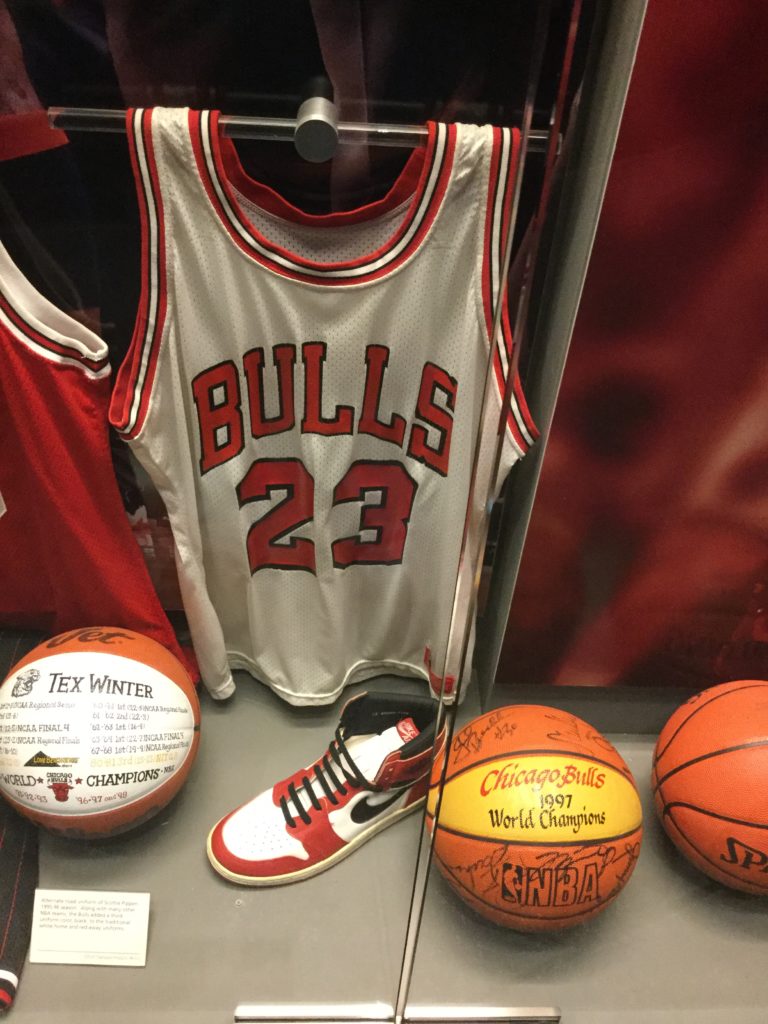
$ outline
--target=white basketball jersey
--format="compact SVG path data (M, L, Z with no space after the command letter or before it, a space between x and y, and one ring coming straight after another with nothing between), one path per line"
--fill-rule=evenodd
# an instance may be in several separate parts
M220 136L217 113L159 109L129 111L128 126L143 225L143 292L136 330L113 395L111 417L152 478L165 502L174 534L182 596L203 678L214 697L227 697L234 688L230 669L243 668L293 704L328 704L348 684L385 672L430 679L429 663L441 677L457 578L477 430L487 433L486 460L493 454L512 339L506 315L493 353L497 391L479 422L518 148L517 132L490 127L430 124L427 147L416 151L385 198L350 212L309 216L245 174L231 141ZM531 445L536 432L517 381L504 442L503 472Z

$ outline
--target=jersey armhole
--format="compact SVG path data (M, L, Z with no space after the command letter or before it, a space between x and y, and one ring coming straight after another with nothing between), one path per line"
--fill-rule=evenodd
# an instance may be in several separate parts
M163 208L152 134L152 109L131 109L126 111L126 128L139 208L141 235L141 284L139 305L129 348L117 374L109 411L110 421L120 435L129 440L137 436L143 427L154 381L167 306L166 283L166 250Z
M513 361L514 338L509 309L508 281L502 280L503 258L510 228L511 210L520 153L520 132L516 129L492 127L493 132L485 226L482 287L484 316L488 342L492 349L493 371L500 408L504 401L510 365ZM523 457L540 435L528 406L516 369L506 421L506 435L518 458ZM502 302L498 330L493 334L497 302Z
M100 380L111 375L106 343L83 323L59 308L33 286L16 265L0 241L0 320L5 321L10 336L35 354L44 358L56 367L74 368L90 380Z

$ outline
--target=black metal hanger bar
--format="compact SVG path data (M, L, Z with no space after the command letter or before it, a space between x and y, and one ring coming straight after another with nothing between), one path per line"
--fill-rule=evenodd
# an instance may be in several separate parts
M356 144L371 144L394 147L415 148L426 143L427 127L422 125L374 124L351 122L341 122L336 125L339 143ZM74 107L50 107L47 111L50 126L67 131L83 131L117 133L125 133L125 111L116 109L79 108ZM279 141L295 141L298 119L220 115L219 124L224 134L230 137ZM544 152L550 135L546 130L529 132L530 150Z

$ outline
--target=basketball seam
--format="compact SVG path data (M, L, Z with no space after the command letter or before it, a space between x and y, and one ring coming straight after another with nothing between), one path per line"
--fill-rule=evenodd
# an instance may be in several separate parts
M752 828L768 830L768 823L762 824L750 821L732 817L715 812L685 801L673 801L664 804L664 816L668 815L671 809L679 807L695 811L709 817L736 825L740 825Z
M558 840L543 840L530 838L523 840L512 840L507 838L482 836L464 832L441 823L438 817L436 829L466 839L512 846L539 847L582 846L597 846L617 841L635 834L642 826L642 819L636 826L621 834L592 839Z
M661 758L669 749L671 745L685 726L690 722L693 717L716 701L732 694L755 688L759 688L768 685L765 681L754 681L756 682L719 693L700 704L678 725L664 747L656 752L654 759L654 763L658 762Z
M680 837L704 862L709 864L720 873L726 877L742 883L748 886L754 886L750 891L756 894L763 894L767 891L756 884L744 878L729 871L714 861L699 848L682 830L680 826L667 812L665 807L665 817L668 817L669 824L673 826ZM689 860L693 867L706 874L698 865ZM691 806L691 809L699 810L691 805L678 804L681 806ZM668 806L679 806L677 804ZM685 856L684 851L680 851ZM712 877L710 874L708 877Z
M768 746L768 739L761 739L709 752L698 756L675 767L662 776L660 778L655 764L654 767L657 779L656 786L659 788L672 776L685 769L691 766L715 757L741 750L751 749L762 746Z

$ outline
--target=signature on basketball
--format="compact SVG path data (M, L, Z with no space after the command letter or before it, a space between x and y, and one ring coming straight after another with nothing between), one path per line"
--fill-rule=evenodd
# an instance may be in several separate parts
M509 848L508 844L502 844L491 853L466 865L457 865L452 868L454 874L473 891L480 894L491 892L500 885L503 872L503 867Z
M503 720L505 716L505 709L500 709L491 714L477 725L471 725L462 730L454 739L452 745L453 760L455 765L461 764L465 760L481 750L484 738L492 731L496 739L502 739L506 736L512 736L517 728L516 723Z
M105 630L98 628L88 628L57 636L48 641L46 645L50 649L69 642L78 641L85 643L99 643L109 645L121 638L130 639L130 635L116 630Z
M620 890L632 872L640 851L640 840L619 846L607 844L587 847L573 853L555 852L540 854L536 859L541 867L557 868L561 869L577 866L582 862L591 861L596 862L598 877L602 875L611 864L617 867L616 882L606 897L607 898Z
M577 873L592 871L597 878L602 877L611 865L615 871L614 882L609 891L603 894L602 899L607 901L620 891L631 874L639 855L640 845L639 841L621 845L602 844L590 846L573 853L559 852L540 853L535 859L536 864L526 868L520 864L511 844L503 844L489 854L465 865L454 865L451 872L460 884L479 896L495 894L503 883L505 870L510 866L520 865L514 869L544 879L554 872L562 873L573 867Z
M545 717L557 726L547 733L547 738L556 743L561 743L571 748L578 747L588 751L597 746L612 753L614 748L604 737L590 727L581 728L583 724L570 716L560 716L556 714L547 714Z

